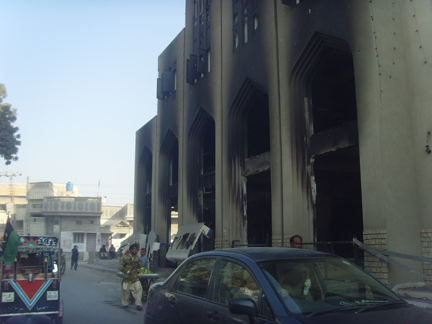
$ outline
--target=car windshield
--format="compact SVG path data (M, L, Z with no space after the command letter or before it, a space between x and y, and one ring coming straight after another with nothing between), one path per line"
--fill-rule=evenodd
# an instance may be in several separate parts
M370 275L344 259L329 257L331 258L316 258L265 262L260 264L264 273L290 312L296 314L317 314L321 312L337 311L349 308L360 308L385 304L396 301L400 301L399 297L389 289L382 285Z

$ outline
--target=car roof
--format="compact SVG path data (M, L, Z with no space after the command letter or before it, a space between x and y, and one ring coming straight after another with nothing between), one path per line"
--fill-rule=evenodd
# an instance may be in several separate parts
M334 257L338 258L337 256L329 253L320 252L304 249L293 248L275 247L250 247L248 248L236 248L217 250L210 251L199 253L195 255L196 257L200 256L201 257L206 255L211 256L225 256L238 257L238 254L249 258L256 262L270 261L288 259L308 258L321 257Z

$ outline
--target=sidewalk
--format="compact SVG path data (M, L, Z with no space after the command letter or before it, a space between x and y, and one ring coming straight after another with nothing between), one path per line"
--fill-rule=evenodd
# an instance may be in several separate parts
M118 268L120 260L118 259L107 260L103 260L97 259L94 263L80 262L79 265L80 266L86 267L102 271L109 271L117 273L120 272ZM159 278L156 282L162 282L166 280L169 276L175 269L173 268L151 268L151 271L155 273L159 274Z
M432 286L426 285L423 281L418 283L408 283L396 285L392 290L400 295L407 300L407 302L413 305L432 311Z

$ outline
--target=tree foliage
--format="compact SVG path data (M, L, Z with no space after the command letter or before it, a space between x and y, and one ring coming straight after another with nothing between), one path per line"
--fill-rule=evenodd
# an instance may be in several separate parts
M19 128L13 125L17 118L17 110L7 103L3 103L3 100L7 97L7 93L6 88L4 84L0 84L0 156L6 161L6 165L11 164L11 161L17 161L18 159L17 152L18 154L18 147L21 143L19 134L15 134L18 132Z

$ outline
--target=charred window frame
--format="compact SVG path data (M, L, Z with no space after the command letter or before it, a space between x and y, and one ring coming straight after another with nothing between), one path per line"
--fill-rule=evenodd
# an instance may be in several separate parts
M146 195L151 193L152 189L152 161L151 159L146 163L145 168L145 185L144 192Z
M249 13L248 9L248 4L247 0L244 4L243 9L243 42L246 43L248 42L249 38L248 18L248 13Z
M258 0L233 0L233 51L235 52L243 45L247 44L257 33L259 29L259 11Z
M193 3L194 7L193 24L193 46L192 53L186 63L187 67L186 71L187 75L186 81L190 84L194 84L197 82L210 72L210 59L211 51L210 53L211 43L211 0L194 0Z
M215 164L216 155L215 148L215 122L210 122L206 125L206 129L202 135L202 140L200 150L201 150L200 163L201 170L200 175L203 175L215 172L216 167Z
M177 83L176 80L177 75L176 70L176 62L174 62L171 67L167 68L169 69L165 71L161 74L161 77L157 79L157 99L162 100L164 100L173 96L176 92Z
M301 0L281 0L281 3L287 5L295 7L296 6L299 4L300 4Z
M173 186L178 184L178 163L179 165L178 149L174 149L171 153L170 158L169 172L170 171L169 185Z

